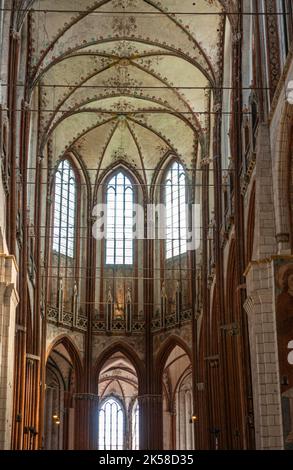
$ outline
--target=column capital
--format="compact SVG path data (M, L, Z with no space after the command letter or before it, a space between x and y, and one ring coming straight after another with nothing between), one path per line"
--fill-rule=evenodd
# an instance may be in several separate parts
M99 402L99 395L94 394L90 393L75 393L73 397L77 400L81 400L94 401Z
M14 284L12 283L9 284L0 282L0 294L1 304L8 306L9 306L12 301L15 306L17 306L19 302L19 297Z
M140 401L145 401L143 402L152 401L159 401L161 402L163 400L162 395L158 394L143 394L145 395L140 395L136 398Z
M13 28L12 30L11 28L10 34L12 38L13 39L17 41L18 42L20 42L21 36L20 31L17 30Z

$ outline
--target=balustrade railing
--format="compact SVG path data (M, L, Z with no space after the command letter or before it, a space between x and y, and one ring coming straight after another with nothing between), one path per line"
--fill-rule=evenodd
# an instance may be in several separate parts
M145 329L145 321L140 319L133 319L131 322L130 329L126 327L126 320L123 318L119 319L113 319L111 323L111 330L107 329L106 319L95 319L92 323L93 332L98 334L106 332L116 334L122 333L135 334L142 334ZM76 319L73 313L62 309L62 314L60 317L60 311L58 307L48 306L47 309L47 322L68 328L83 331L87 330L88 319L85 316L78 314ZM165 329L173 328L192 320L192 310L188 309L180 312L178 317L177 312L166 314L163 320L160 314L156 315L152 320L152 331L156 332Z

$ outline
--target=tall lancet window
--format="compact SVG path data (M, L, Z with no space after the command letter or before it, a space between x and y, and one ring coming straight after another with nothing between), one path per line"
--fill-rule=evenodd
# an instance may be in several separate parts
M187 244L186 240L187 236L186 198L186 177L184 168L179 162L175 161L169 169L166 176L165 187L166 220L166 258L169 259L187 252Z
M108 182L106 195L107 206L106 239L106 264L121 265L129 265L133 264L133 188L131 182L122 172L119 172Z
M112 397L109 397L102 405L99 412L99 450L123 450L124 444L124 412L121 405L119 401Z
M62 160L58 166L55 177L54 198L54 209L53 232L53 250L58 253L70 258L74 257L75 236L76 214L76 180L74 171L69 161L67 160Z
M139 405L137 400L135 400L132 410L132 450L139 450Z

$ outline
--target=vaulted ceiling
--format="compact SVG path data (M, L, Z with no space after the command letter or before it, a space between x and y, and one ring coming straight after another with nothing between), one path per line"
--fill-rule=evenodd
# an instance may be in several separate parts
M196 161L198 142L204 143L209 133L211 122L209 113L212 105L211 88L221 84L223 68L223 56L225 28L229 27L229 21L225 12L233 10L233 1L205 0L170 0L166 1L144 0L102 0L93 2L86 0L40 0L35 2L30 14L31 46L30 74L32 91L39 90L39 102L41 107L40 126L41 153L50 138L54 160L60 158L67 149L75 150L80 156L89 172L92 185L113 162L125 162L137 170L145 184L150 184L154 170L168 152L176 153L189 166Z
M164 389L166 396L171 404L175 398L175 393L178 392L178 388L180 384L186 377L190 375L191 371L191 364L190 359L185 351L181 347L177 346L172 350L166 362L163 375Z
M124 399L128 397L132 397L137 395L138 387L138 381L135 369L128 359L122 353L115 353L104 365L99 376L99 395L101 398L112 394L117 395Z

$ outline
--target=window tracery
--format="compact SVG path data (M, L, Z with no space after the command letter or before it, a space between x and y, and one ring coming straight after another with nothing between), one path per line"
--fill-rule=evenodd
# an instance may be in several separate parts
M109 396L103 403L99 411L99 450L123 450L124 446L124 419L125 421L124 411L119 401L115 397Z
M55 175L54 198L53 236L53 251L70 258L74 257L75 236L76 216L76 180L74 171L71 164L68 160L62 160L59 164Z
M165 182L165 203L166 215L165 219L166 225L166 258L169 259L184 254L187 250L187 243L186 239L187 231L186 202L186 175L183 166L177 161L175 161L168 170Z
M129 179L124 173L120 171L111 178L107 185L106 196L107 209L106 230L106 264L123 265L133 265L133 187Z

